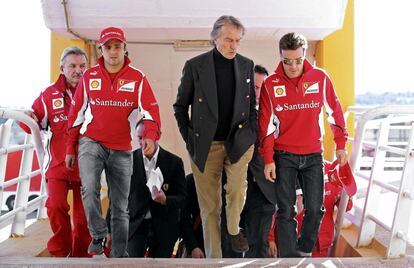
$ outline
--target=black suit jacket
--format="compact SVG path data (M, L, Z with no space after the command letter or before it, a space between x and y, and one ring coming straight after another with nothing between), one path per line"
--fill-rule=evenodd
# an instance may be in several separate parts
M276 205L276 195L274 183L270 182L271 181L266 180L264 173L264 161L262 157L258 151L258 144L256 144L252 160L249 162L248 169L248 174L249 186L251 182L250 180L254 179L261 191L268 201L274 205Z
M178 89L176 101L173 105L178 126L181 134L186 144L187 149L192 159L202 173L203 173L210 146L215 134L218 122L218 110L217 89L214 65L213 50L212 50L187 61L184 67L180 85ZM225 143L226 150L232 163L236 163L246 151L256 141L257 117L257 112L255 106L254 64L252 60L237 54L234 60L235 84L235 94L232 117L229 135ZM189 115L189 108L191 105L191 119Z
M154 235L163 243L170 244L166 241L172 241L173 243L177 240L179 233L180 209L185 208L187 191L186 186L185 174L182 160L177 156L165 150L160 147L159 153L156 166L160 168L164 178L164 182L162 188L167 197L165 206L152 200L150 192L146 185L147 181L144 165L142 152L141 148L133 152L133 173L131 179L131 185L129 199L129 213L130 217L129 230L129 237L131 237L142 222L149 208L151 210L152 222L154 229Z

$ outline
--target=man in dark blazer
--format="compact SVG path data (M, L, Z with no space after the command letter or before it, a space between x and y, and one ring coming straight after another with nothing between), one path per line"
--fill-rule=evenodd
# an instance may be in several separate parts
M187 191L187 197L186 204L185 208L181 212L180 231L184 244L186 250L186 254L182 256L177 256L180 257L203 258L205 257L203 233L199 207L193 173L186 175Z
M275 210L276 198L274 184L266 179L264 175L264 161L258 151L259 144L257 140L253 157L248 166L248 185L246 203L243 210L242 217L244 220L244 224L243 224L249 245L249 251L245 252L244 258L262 258L269 257L268 250L268 233L270 229L273 215ZM257 107L260 94L260 90L263 82L268 73L266 69L263 66L257 65L254 68L256 97Z
M257 120L257 113L255 109L255 92L253 68L255 64L249 59L237 54L241 39L244 33L244 28L240 21L232 16L221 16L214 24L211 34L211 39L215 46L213 50L193 58L186 62L174 107L175 115L179 129L191 157L191 161L202 218L206 257L211 258L222 258L219 220L221 207L221 174L224 169L228 178L225 186L227 203L226 208L227 228L231 238L232 247L235 251L243 252L248 250L247 240L239 230L240 214L243 208L246 194L247 182L247 165L252 157L256 138ZM191 105L191 118L189 113Z
M129 235L127 251L130 257L144 257L148 248L148 257L161 258L168 258L172 256L174 245L179 235L179 229L180 211L185 205L187 192L184 168L182 159L160 147L156 141L156 150L152 155L144 156L141 148L133 152L133 173L131 179L131 184L129 198ZM152 194L146 184L151 170L155 169L159 167L163 175L164 181L160 190L152 189ZM142 138L144 130L144 125L139 122L138 131L138 141L142 147Z

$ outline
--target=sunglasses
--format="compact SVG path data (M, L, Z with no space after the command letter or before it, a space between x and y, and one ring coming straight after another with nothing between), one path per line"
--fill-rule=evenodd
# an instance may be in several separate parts
M289 66L294 64L299 65L303 63L304 59L304 57L298 57L300 58L293 59L283 58L282 60L283 64L288 65L289 65Z

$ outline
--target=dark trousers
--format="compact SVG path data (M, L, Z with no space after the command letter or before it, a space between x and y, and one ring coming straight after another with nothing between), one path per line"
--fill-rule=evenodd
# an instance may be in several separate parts
M249 178L246 203L242 215L242 219L244 219L244 226L246 235L249 245L249 250L245 254L244 258L265 258L269 257L268 252L268 235L272 220L272 216L275 210L275 206L266 199L256 182L254 182Z
M275 206L266 199L256 182L253 181L251 175L248 178L248 185L246 202L241 215L240 226L244 229L243 232L246 236L249 246L249 250L244 255L245 258L268 258L268 233L271 226L272 216L275 210ZM224 210L223 208L222 217L222 232L221 236L222 240L222 250L223 258L242 258L243 254L234 252L232 249L229 235L225 228L226 224L225 221L225 217L223 217Z
M304 252L311 252L317 239L320 223L324 213L323 202L324 191L323 172L323 162L321 153L316 153L305 155L298 155L282 151L275 151L274 158L276 165L276 183L275 181L277 205L278 207L277 222L278 246L280 257L299 257L297 250ZM294 218L296 215L295 205L296 199L296 181L298 177L300 179L303 193L305 214L302 227L300 231L300 238L297 240L297 223Z
M145 219L140 225L136 231L129 238L127 250L130 257L144 257L148 249L148 257L159 258L171 258L173 250L175 241L168 241L168 238L160 239L154 231L154 227L151 219Z

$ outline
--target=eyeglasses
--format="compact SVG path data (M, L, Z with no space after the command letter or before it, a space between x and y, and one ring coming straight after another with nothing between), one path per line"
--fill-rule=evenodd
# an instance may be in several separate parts
M288 65L293 65L295 63L297 65L299 65L303 63L304 59L304 57L298 57L300 58L293 59L283 58L282 60L283 64Z

